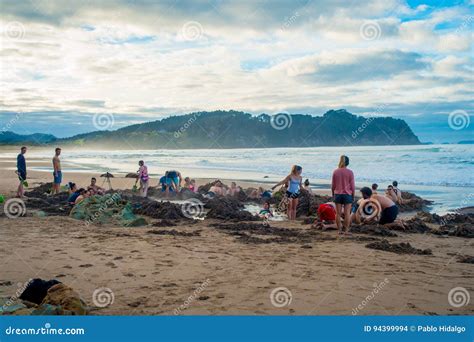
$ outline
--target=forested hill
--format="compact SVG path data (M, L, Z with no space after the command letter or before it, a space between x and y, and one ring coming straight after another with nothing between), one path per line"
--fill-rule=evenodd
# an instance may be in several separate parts
M381 118L366 118L354 115L344 110L331 110L320 116L279 114L271 116L264 114L256 116L241 112L231 111L198 112L185 115L169 117L161 120L128 126L114 131L99 131L56 140L55 144L71 144L92 147L134 149L215 148L290 147L337 146L368 145L396 145L421 144L418 139L404 120L387 117Z

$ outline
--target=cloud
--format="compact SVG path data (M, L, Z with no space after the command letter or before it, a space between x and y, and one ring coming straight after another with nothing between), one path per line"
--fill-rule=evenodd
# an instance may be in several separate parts
M447 112L446 106L467 107L473 96L472 37L472 16L467 5L445 6L411 6L399 0L358 2L351 5L344 1L239 1L221 0L199 1L147 1L131 0L94 2L88 1L39 0L35 1L5 1L2 5L0 60L2 66L0 102L3 110L39 113L71 113L82 118L93 113L113 113L130 122L197 110L234 109L255 113L308 109L313 114L321 114L326 109L345 107L363 111L384 104L389 116L398 110L404 114ZM82 129L90 129L89 121L80 119ZM186 27L194 29L186 36Z

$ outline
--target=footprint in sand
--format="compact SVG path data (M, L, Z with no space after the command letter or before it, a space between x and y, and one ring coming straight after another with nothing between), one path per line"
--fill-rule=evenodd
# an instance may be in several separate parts
M79 265L79 267L86 268L93 267L93 264L83 264Z

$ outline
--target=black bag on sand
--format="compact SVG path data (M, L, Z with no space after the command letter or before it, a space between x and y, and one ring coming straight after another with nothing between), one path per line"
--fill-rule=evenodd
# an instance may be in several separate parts
M38 304L40 304L47 295L47 291L53 286L60 283L58 280L51 280L47 281L42 279L37 278L30 281L25 289L21 294L19 298L23 300Z

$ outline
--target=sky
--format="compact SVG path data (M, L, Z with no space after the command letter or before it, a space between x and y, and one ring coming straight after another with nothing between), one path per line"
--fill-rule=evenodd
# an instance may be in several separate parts
M138 0L98 1L34 0L0 0L0 90L0 129L23 134L37 132L50 133L60 137L102 129L116 129L127 125L200 110L240 110L254 114L282 112L321 115L328 110L344 108L355 114L369 116L393 116L405 119L422 141L443 142L474 140L473 47L474 1L411 1L389 0L380 1L300 0L285 1L177 0L154 1Z

